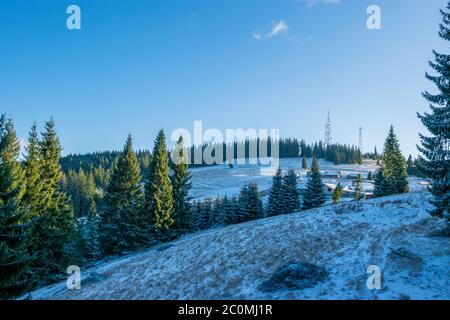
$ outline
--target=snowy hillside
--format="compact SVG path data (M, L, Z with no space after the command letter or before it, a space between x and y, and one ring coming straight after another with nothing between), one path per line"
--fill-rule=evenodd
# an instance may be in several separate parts
M31 299L409 299L450 299L450 239L432 234L445 226L443 222L431 217L426 211L429 207L427 194L422 192L371 200L361 203L349 202L284 216L280 216L212 230L184 237L174 242L101 264L87 271L82 271L82 290L67 290L64 283L41 289L31 294ZM301 290L283 290L263 293L259 288L261 283L269 278L277 268L292 262L305 262L324 267L329 273L327 279L313 287ZM369 265L380 266L383 277L381 290L368 290L366 283L368 276L366 270Z

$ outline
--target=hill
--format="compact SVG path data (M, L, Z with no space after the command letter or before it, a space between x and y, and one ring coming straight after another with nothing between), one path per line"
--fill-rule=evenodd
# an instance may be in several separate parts
M365 202L348 202L294 214L274 217L207 231L187 236L173 242L110 261L105 261L90 269L82 272L82 290L67 290L64 282L35 291L27 297L34 299L450 299L450 276L448 269L450 262L450 238L440 236L435 232L444 228L446 223L430 216L426 211L430 208L427 192L418 192L409 194L369 200ZM328 274L326 278L312 287L300 290L282 289L268 292L261 290L261 284L270 278L277 269L292 263L311 263L324 268ZM366 285L368 265L378 265L382 272L381 290L369 290Z

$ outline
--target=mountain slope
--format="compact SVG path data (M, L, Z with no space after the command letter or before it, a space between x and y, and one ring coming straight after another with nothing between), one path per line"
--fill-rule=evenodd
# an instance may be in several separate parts
M304 212L265 219L208 231L184 237L174 242L101 264L82 273L82 290L67 290L64 283L40 289L31 294L31 299L408 299L450 299L450 274L450 238L432 236L433 232L444 227L445 223L429 216L428 193L421 192L411 194L375 199L360 203L354 202L325 207ZM291 262L308 262L324 267L329 273L329 277L314 287L302 290L284 290L272 292L261 292L258 288L261 282L268 279L276 269ZM368 276L366 272L368 265L378 265L382 270L383 278L381 290L368 290L366 284Z

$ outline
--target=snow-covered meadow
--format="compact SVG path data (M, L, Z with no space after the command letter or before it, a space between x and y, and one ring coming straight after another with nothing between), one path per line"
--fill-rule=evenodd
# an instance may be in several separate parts
M275 173L276 169L272 166L263 164L234 164L232 169L226 164L220 164L220 165L191 169L193 183L190 196L196 199L203 199L207 197L214 198L217 196L232 195L238 194L241 187L246 184L253 183L257 183L261 192L267 190L271 187L272 181L272 177ZM361 165L351 165L347 164L341 165L335 165L322 159L319 160L321 172L331 175L337 174L339 171L343 177L350 175L362 174L363 182L363 188L369 192L373 189L371 182L363 180L367 177L369 172L375 173L377 169L376 161L368 160ZM307 178L306 171L301 168L302 158L279 159L280 168L285 172L290 169L294 169L297 173L299 177L299 187L302 188L306 184ZM411 191L417 191L426 189L426 182L419 178L414 177L410 177L410 187ZM352 186L353 181L342 177L341 182L344 186ZM334 184L338 182L336 178L324 178L323 182ZM312 160L311 157L308 161L308 169L311 166ZM263 163L270 163L269 159L263 159ZM251 159L256 163L256 159Z

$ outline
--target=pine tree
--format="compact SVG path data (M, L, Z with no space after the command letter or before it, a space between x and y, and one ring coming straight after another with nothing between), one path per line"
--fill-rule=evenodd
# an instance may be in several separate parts
M101 213L99 229L101 246L103 254L119 254L127 250L138 248L146 244L149 239L149 222L142 208L143 198L140 169L132 144L132 137L129 135L123 150L118 159L105 194L105 210Z
M374 188L374 197L381 197L387 195L388 195L387 190L388 189L387 182L383 174L383 169L382 171L381 167L376 171L373 182Z
M307 160L305 155L303 155L302 162L302 169L308 169Z
M370 170L367 177L367 181L368 179L369 181L373 180L373 174Z
M338 204L341 199L343 194L343 189L341 184L340 181L334 190L332 196L332 200L334 204Z
M223 200L224 214L224 221L225 225L235 224L237 221L237 216L239 208L238 201L237 197L233 197L229 198L226 195Z
M360 174L358 174L355 180L355 199L357 200L361 200L364 196L362 184L362 179Z
M421 172L432 181L430 190L433 195L433 199L431 202L435 208L431 212L432 215L440 218L445 218L450 221L450 101L449 97L450 87L450 55L446 54L441 54L433 51L435 58L435 62L429 62L430 66L438 75L434 75L426 74L426 78L436 85L439 92L436 94L432 94L427 91L423 93L424 98L430 103L431 113L418 114L419 118L431 134L431 136L420 135L421 144L418 148L422 155L421 160ZM447 5L447 11L441 11L443 21L440 25L440 29L439 36L446 41L450 41L450 0Z
M26 184L25 193L22 201L28 206L30 215L35 216L39 214L39 210L42 206L41 201L41 193L43 186L41 176L41 169L39 145L38 133L36 124L33 124L29 133L28 144L26 148L26 154L24 155L25 181Z
M77 227L79 238L77 249L81 257L86 261L93 261L99 258L101 255L100 239L98 229L100 221L98 215L94 214L95 215L81 217L77 221Z
M218 196L214 199L213 206L213 211L212 213L213 217L212 222L214 226L224 226L225 224L224 204L224 200L222 197Z
M281 214L284 212L284 202L283 183L283 179L282 175L281 168L278 169L272 180L272 186L270 190L268 202L268 208L267 210L268 216L273 216Z
M174 203L172 186L169 176L169 166L164 130L160 130L155 142L152 161L150 168L150 173L145 186L146 207L151 217L155 231L157 232L158 236L163 238L167 237L171 227L174 223L174 219L173 215L174 211Z
M178 141L174 160L171 164L172 173L170 177L172 185L173 198L174 202L173 211L174 221L174 225L181 233L189 229L189 222L190 204L188 200L188 193L192 186L191 179L191 175L188 169L187 155L182 136L181 135Z
M197 206L198 213L197 217L198 221L197 223L200 230L205 230L209 228L213 225L213 204L211 198L206 198L202 201L204 202L199 202L198 207Z
M26 212L21 203L25 190L24 174L18 159L20 151L20 144L15 133L13 123L11 119L6 122L4 115L0 116L0 298L8 298L13 297L25 289L27 285L27 277L26 272L31 259L28 252L30 237L28 221Z
M309 178L306 186L306 190L303 199L303 205L302 209L305 210L321 206L325 203L326 199L325 194L323 189L323 185L320 173L320 169L318 161L316 156L314 154L311 170L311 174Z
M191 231L197 231L202 229L203 227L202 222L204 221L201 221L203 217L201 215L201 208L202 204L201 201L195 200L192 205L191 210L191 214L192 218L190 228Z
M65 268L70 264L77 264L71 258L74 253L67 250L69 244L73 239L75 227L75 222L72 209L70 205L70 200L66 193L62 190L61 185L62 172L60 164L61 146L55 130L55 125L53 119L47 122L39 144L42 188L40 192L40 200L38 217L33 225L34 240L33 245L34 250L37 254L37 258L32 267L38 280L46 283L60 279L65 273Z
M407 172L408 174L412 174L414 170L414 162L411 154L410 154L407 160L406 164L407 168Z
M385 142L382 158L381 165L375 176L374 187L374 196L384 196L409 192L408 177L406 170L406 162L401 152L397 137L395 135L393 126L391 125L388 136Z
M258 186L255 182L250 184L242 187L240 191L239 198L239 211L237 223L252 220L259 218L263 216L263 205L258 188Z
M290 169L284 177L283 175L283 192L284 196L283 196L285 203L285 209L283 213L291 213L299 211L300 207L300 193L298 189L297 176L294 170Z
M65 189L70 196L73 209L76 217L80 217L93 215L97 212L96 197L96 190L95 185L94 178L92 173L86 174L81 167L78 172L72 171L74 170L69 170L66 178Z

